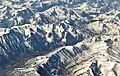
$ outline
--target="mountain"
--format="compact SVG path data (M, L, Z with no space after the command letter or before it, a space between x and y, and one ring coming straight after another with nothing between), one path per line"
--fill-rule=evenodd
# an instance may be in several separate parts
M33 0L16 0L18 1L11 0L6 1L2 1L0 7L0 64L0 70L1 76L90 76L88 75L95 76L120 76L119 67L120 67L119 60L119 39L120 29L119 23L120 15L119 11L120 6L119 5L119 1L113 0L56 0L49 0L43 1L37 0L31 1Z

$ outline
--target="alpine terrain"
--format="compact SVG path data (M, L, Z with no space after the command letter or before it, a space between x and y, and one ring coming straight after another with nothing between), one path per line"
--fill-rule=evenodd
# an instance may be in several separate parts
M120 76L120 0L0 0L0 76Z

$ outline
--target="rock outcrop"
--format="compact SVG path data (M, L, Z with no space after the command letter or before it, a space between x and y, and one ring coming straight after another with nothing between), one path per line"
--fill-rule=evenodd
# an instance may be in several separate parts
M17 1L11 0L13 1L8 1L2 2L2 5L0 5L0 62L1 67L3 67L5 71L5 76L120 76L120 71L119 73L120 67L119 51L120 47L119 45L120 39L120 26L119 24L120 20L119 5L119 1L113 0L74 0L76 1L71 0L61 1L63 0L38 1L40 0L30 1L19 0Z

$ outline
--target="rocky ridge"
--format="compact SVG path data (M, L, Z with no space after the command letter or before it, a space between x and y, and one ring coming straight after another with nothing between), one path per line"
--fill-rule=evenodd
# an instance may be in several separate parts
M52 6L44 11L40 12L39 11L38 9L34 8L34 10L31 10L32 7L22 8L16 8L18 9L15 14L11 15L6 16L6 14L3 14L1 22L1 30L0 35L1 39L0 43L1 53L1 57L0 61L1 65L7 64L8 63L15 60L20 57L30 54L30 56L37 55L43 53L43 55L32 58L24 63L18 68L18 67L6 73L6 76L26 76L24 75L31 76L85 76L118 76L120 75L119 68L120 67L119 60L119 26L120 28L119 21L119 3L117 2L110 3L110 1L90 0L91 1L76 4L76 2L74 6L74 2L66 5L67 4ZM7 6L8 7L5 6L0 9L8 9L4 11L7 11L11 9L11 8ZM8 19L8 21L7 25L3 23L5 22L3 21L7 21ZM27 12L28 16L24 16ZM57 48L59 49L54 50L52 49ZM47 51L51 52L46 54ZM13 66L11 64L11 66L9 68Z

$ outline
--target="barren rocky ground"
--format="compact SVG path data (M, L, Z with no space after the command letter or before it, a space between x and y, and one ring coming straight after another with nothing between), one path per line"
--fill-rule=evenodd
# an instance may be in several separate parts
M120 43L119 45L120 39L120 0L44 0L10 0L6 1L2 0L0 3L0 76L120 76Z

